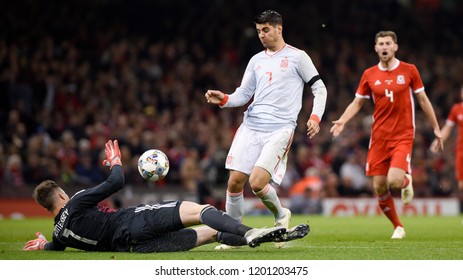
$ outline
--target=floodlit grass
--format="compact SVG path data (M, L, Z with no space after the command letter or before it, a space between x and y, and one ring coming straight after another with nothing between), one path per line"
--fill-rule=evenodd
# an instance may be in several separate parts
M68 248L63 252L46 252L40 251L26 252L21 250L26 240L33 239L36 231L42 231L48 239L51 239L51 232L53 225L53 219L0 220L0 260L123 260L246 260L250 259L263 260L463 260L463 232L462 217L402 217L407 233L407 238L403 240L391 240L392 226L385 217L329 217L293 215L292 224L307 223L311 226L311 232L303 239L290 242L284 249L275 249L271 243L262 245L256 248L244 247L237 249L222 251L213 250L216 244L210 244L196 248L188 252L174 253L153 253L149 254L127 253L113 253L85 252ZM271 226L274 220L269 216L249 216L245 218L244 223L256 227Z

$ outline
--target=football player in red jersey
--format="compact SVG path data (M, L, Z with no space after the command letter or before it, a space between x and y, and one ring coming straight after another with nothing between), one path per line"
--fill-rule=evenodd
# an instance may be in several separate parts
M407 234L396 212L390 189L401 189L402 199L405 204L409 204L413 197L413 192L411 172L411 159L415 130L414 96L425 114L433 129L436 141L436 150L443 150L442 134L434 110L426 94L422 80L416 66L397 59L395 55L398 49L397 37L394 31L380 31L375 38L375 50L379 58L379 63L365 70L362 76L353 101L345 110L339 119L332 122L331 132L335 138L343 131L347 122L359 112L366 100L371 98L374 104L373 121L368 155L366 165L366 175L372 177L374 187L378 200L379 207L394 226L394 232L391 239L402 239Z
M455 174L459 189L461 194L463 195L463 84L460 89L460 97L461 101L453 105L450 112L448 116L445 124L442 129L442 140L445 141L449 138L454 127L457 126L457 136L455 160ZM431 147L432 151L437 153L439 150L439 144L435 139Z

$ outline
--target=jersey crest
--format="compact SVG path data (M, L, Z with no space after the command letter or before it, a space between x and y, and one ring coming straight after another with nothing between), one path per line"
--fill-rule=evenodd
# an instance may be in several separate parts
M397 84L405 84L405 79L404 75L398 75L397 78Z
M285 57L281 60L280 67L282 71L284 71L288 68L289 64L289 59L286 57Z

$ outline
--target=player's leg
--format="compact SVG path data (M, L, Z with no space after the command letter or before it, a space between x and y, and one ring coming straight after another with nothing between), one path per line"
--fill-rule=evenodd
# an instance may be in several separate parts
M276 221L286 218L289 220L291 213L285 210L288 210L282 207L280 200L274 187L270 183L270 175L267 170L260 167L256 166L253 170L251 174L250 181L250 185L254 193L270 211L274 216ZM287 228L290 226L288 225L281 225Z
M201 205L194 202L186 201L182 201L179 210L180 218L184 226L187 227L200 224L204 224L209 226L217 230L222 231L233 233L237 235L244 236L247 231L252 228L242 224L225 213L216 209L215 207L208 205Z
M133 217L129 235L130 235L129 245L131 250L139 252L152 252L183 251L191 249L197 244L203 244L214 241L212 237L216 236L217 231L227 232L245 238L247 244L252 247L258 246L260 243L281 240L286 231L283 227L275 228L256 229L242 224L221 211L210 205L200 205L194 202L182 201L167 201L156 204L138 206L134 211L138 214ZM198 237L196 231L186 227L201 224L202 222L215 230L199 229L200 236Z
M226 245L238 248L238 247L248 245L252 247L256 247L261 243L267 242L284 241L289 241L302 238L307 235L310 230L309 226L304 223L293 228L289 231L285 233L279 232L271 232L271 229L254 229L248 232L249 233L245 237L230 233L217 231L207 226L197 227L193 228L197 233L197 241L195 247L214 242L219 242L223 245Z
M260 243L276 241L281 239L282 235L286 233L286 229L282 227L277 227L261 229L256 229L243 224L234 219L224 212L218 210L214 207L209 205L200 205L193 202L183 201L180 206L179 211L180 219L185 226L189 226L198 224L198 221L218 231L226 232L246 238L247 244L252 247L258 246Z
M406 172L402 169L395 167L390 167L390 168L387 175L387 184L389 189L393 189L395 190L399 189L403 189L402 188L404 184L404 180Z
M191 229L186 229L180 217L180 211L181 201L165 201L156 204L142 205L137 206L131 218L131 224L129 234L130 238L128 241L130 251L145 253L150 252L164 252L185 251L194 248L197 240L197 235L195 231Z
M244 214L244 186L248 179L248 175L245 174L239 171L230 170L230 176L228 181L226 197L226 202L225 209L228 214L236 220L241 222L243 218Z
M143 253L158 252L172 252L187 251L199 246L215 242L219 242L232 245L247 245L247 241L245 237L240 236L228 233L226 234L220 232L207 226L200 226L193 228L186 228L178 230L165 232L159 232L158 234L132 242L130 247L131 251Z
M237 131L235 135L226 160L225 165L226 169L230 170L230 176L227 184L226 205L226 211L230 216L239 221L242 221L244 214L244 201L243 190L259 154L260 150L253 148L258 146L258 139L255 134L257 133L249 129L242 124Z
M263 203L273 214L276 222L287 217L289 224L290 213L288 210L282 207L276 191L270 182L273 181L277 186L281 183L286 171L287 159L287 155L293 139L293 129L286 129L268 133L261 133L260 137L262 140L262 149L250 176L249 181L251 187L254 193L261 199ZM284 226L288 228L290 224Z
M263 142L262 150L254 168L253 169L249 179L250 184L253 191L262 201L265 206L271 211L275 218L275 226L282 226L288 229L290 225L291 213L288 208L283 208L276 191L272 184L279 185L284 177L286 170L288 152L293 138L293 129L285 129L274 132L268 133L262 136ZM280 244L276 247L280 247L284 244Z
M195 247L200 246L206 244L212 243L217 241L217 235L218 231L207 226L199 226L192 229L196 232L197 236Z
M413 200L414 194L412 183L412 179L411 174L407 173L403 169L395 167L390 167L387 177L387 182L389 189L401 189L401 197L404 204L409 204Z
M379 207L392 224L395 230L398 228L403 230L403 226L399 218L395 209L395 204L388 185L388 174L390 169L390 165L391 157L390 159L391 146L389 145L389 141L384 141L372 140L370 144L370 148L368 152L366 168L366 175L372 177L373 185L378 202Z
M230 176L228 182L226 196L226 200L225 209L226 213L236 220L240 222L243 220L244 212L244 186L248 179L248 175L245 174L239 171L230 170ZM232 242L220 242L224 244L221 244L215 247L215 249L220 250L225 250L237 248L236 246L241 246L239 245L231 245L234 244L242 244L238 241L236 242L230 241ZM245 243L241 245L247 245Z
M394 231L398 230L398 233L403 230L403 225L400 220L398 216L395 208L395 204L392 196L387 185L387 176L373 176L373 184L377 197L378 201L378 205L381 210L390 221L394 227ZM393 239L398 238L399 239L405 237L405 231L402 237L393 235Z
M274 215L275 219L274 226L277 227L283 227L289 230L291 218L291 212L289 209L282 207L280 200L274 187L268 182L263 189L256 191L255 187L252 189L256 196L260 198L262 202L270 212ZM262 184L269 179L270 175L267 171L259 167L255 167L251 176L256 176L253 178L261 178L259 179L250 180L251 187ZM282 248L285 243L279 242L274 244L276 248ZM261 183L255 183L258 182L263 182Z
M277 195L276 191L270 184L270 179L271 177L268 171L262 167L256 166L252 171L249 181L250 186L255 195L262 200L263 203L270 211L275 217L278 217L279 211L282 207L279 199Z
M463 152L459 149L457 149L455 160L455 174L458 186L458 196L460 203L460 209L463 209ZM462 219L462 223L463 225L463 221Z
M190 228L175 230L177 231L160 232L155 235L152 235L148 238L139 239L132 241L130 247L130 251L135 252L143 253L164 252L174 252L187 251L192 249L196 247L198 238L195 230Z
M412 183L411 168L411 157L413 145L413 139L405 139L407 140L391 141L390 140L391 152L392 155L390 163L390 168L388 174L388 185L390 189L401 189L401 197L404 204L409 204L413 200L414 194Z
M284 242L302 238L308 234L310 230L308 225L302 224L295 227L289 230L283 227L278 227L258 229L244 225L232 218L227 214L219 210L212 206L206 205L200 205L193 202L183 202L180 206L180 216L185 225L195 224L197 221L198 211L200 208L199 221L215 230L211 230L206 227L196 227L198 235L197 246L209 243L215 240L221 243L232 246L239 246L248 245L252 247L256 247L265 242Z
M387 185L387 176L373 176L373 184L378 200L378 204L380 208L393 225L394 229L398 227L398 226L403 227L403 225L400 220L395 209L395 204L391 193Z

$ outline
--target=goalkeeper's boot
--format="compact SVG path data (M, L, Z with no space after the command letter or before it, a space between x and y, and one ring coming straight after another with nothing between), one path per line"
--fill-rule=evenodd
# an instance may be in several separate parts
M410 204L414 196L414 192L412 182L412 177L410 174L406 173L405 175L409 180L409 181L408 185L401 189L401 198L404 204Z
M392 236L391 235L391 239L402 239L406 237L406 233L404 228L400 226L396 227Z
M283 211L285 214L282 218L278 219L275 220L275 222L274 226L277 227L283 227L287 229L289 229L289 227L291 219L291 212L289 209L285 208L283 208ZM280 248L284 247L284 242L278 242L274 244L276 248Z
M250 247L256 247L260 245L262 243L270 242L274 242L282 239L282 236L287 232L286 228L282 227L272 227L274 228L252 229L248 231L247 231L244 237L245 237L247 242Z
M281 240L277 240L281 242L286 242L294 240L303 238L304 237L310 232L310 228L309 225L305 224L300 224L288 230L287 231L283 236L282 234Z

